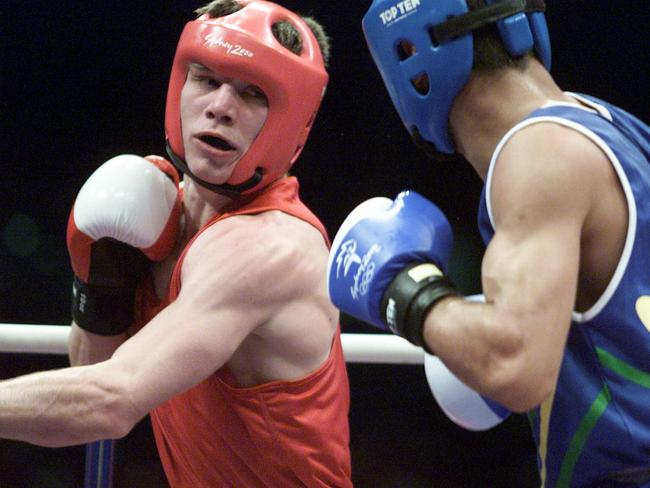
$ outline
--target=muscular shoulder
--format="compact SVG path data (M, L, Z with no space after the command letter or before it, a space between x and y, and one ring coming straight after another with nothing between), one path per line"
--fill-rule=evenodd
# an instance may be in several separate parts
M491 199L496 221L500 217L511 216L516 220L526 214L548 220L559 218L584 218L612 176L612 168L606 156L594 142L575 130L557 124L544 122L531 125L516 133L505 145L497 160L492 180Z
M182 279L183 289L190 283L204 284L213 283L221 288L229 288L219 294L231 300L236 297L254 299L256 303L266 300L270 302L286 300L312 286L314 275L322 275L327 257L327 249L323 237L314 227L296 218L278 211L271 211L253 215L231 217L217 222L202 232L191 246L183 264Z

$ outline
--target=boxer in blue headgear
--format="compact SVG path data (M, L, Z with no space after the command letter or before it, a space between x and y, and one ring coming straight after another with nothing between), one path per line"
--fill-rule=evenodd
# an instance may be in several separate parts
M481 267L484 301L467 301L445 274L452 245L451 228L444 214L431 202L409 190L394 199L376 198L362 203L346 218L333 243L328 273L330 298L340 309L360 319L400 335L437 356L451 372L479 394L517 412L528 412L537 444L541 483L545 487L650 487L650 128L636 117L607 102L586 95L564 92L550 75L550 45L541 0L374 0L363 21L366 39L400 117L415 140L441 154L461 154L485 182L479 210L479 226L487 248Z
M421 0L411 0L406 2L375 1L362 22L370 51L381 73L391 98L403 122L418 144L432 143L434 153L451 154L455 152L455 146L449 133L448 120L452 102L467 82L474 64L473 31L496 22L508 55L519 57L533 49L546 69L550 69L551 51L547 27L543 14L545 3L541 0L512 0L499 2L489 1L490 5L468 12L468 2L461 0L440 2Z

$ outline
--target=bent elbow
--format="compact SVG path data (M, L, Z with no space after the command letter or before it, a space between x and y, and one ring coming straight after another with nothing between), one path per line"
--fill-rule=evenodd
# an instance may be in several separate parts
M551 396L555 388L556 381L555 376L546 372L538 371L532 374L528 368L511 368L508 375L502 377L500 382L493 384L494 399L515 413L527 413L542 404L545 400Z
M548 388L541 389L536 385L527 385L515 386L513 385L504 397L504 405L512 411L516 413L527 413L541 405L552 393L552 389Z
M132 409L127 405L119 405L118 402L111 402L111 406L107 405L96 412L97 424L96 437L104 439L119 439L125 437L135 426L141 417L134 414Z
M487 396L516 413L522 413L527 412L540 405L547 397L551 395L555 386L555 376L548 371L538 365L533 364L525 350L522 349L513 354L501 355L492 354L487 366L483 368L483 391Z
M100 438L107 438L116 439L125 437L133 428L146 414L146 412L140 412L133 403L128 381L118 381L119 375L112 375L111 381L102 381L97 385L99 393L93 413L96 429L95 433Z
M121 421L116 423L110 428L110 432L108 432L106 438L115 439L120 439L126 437L131 431L135 426L135 422Z
M127 435L135 426L140 420L146 416L148 412L142 408L139 408L134 399L133 383L127 378L108 396L109 400L104 406L107 411L107 417L112 419L109 426L114 438L121 438Z
M499 337L498 346L492 349L485 364L487 373L486 382L489 397L516 413L525 413L537 407L552 395L556 385L560 364L548 357L539 357L542 353L538 344L522 332L521 328L515 325L504 327L502 321L501 333Z

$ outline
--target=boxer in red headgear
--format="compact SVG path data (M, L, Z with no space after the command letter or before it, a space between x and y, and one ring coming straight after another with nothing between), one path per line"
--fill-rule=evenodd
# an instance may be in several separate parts
M207 13L186 25L179 41L172 70L167 99L166 128L169 155L177 167L200 184L216 192L236 193L249 193L267 185L286 173L298 157L305 143L325 91L328 79L319 45L310 28L293 13L273 3L242 1L243 9L224 17L212 18ZM192 173L185 160L185 135L181 126L180 101L189 66L193 63L198 63L223 77L243 79L255 85L265 94L268 104L268 116L259 134L246 153L237 161L229 178L224 182L204 181ZM272 31L274 24L289 20L297 30L302 42L301 53L292 53L276 39Z
M200 18L187 25L181 37L170 81L166 122L168 144L172 157L185 174L181 193L172 166L161 158L126 155L107 161L81 190L70 217L68 244L76 276L70 355L75 368L41 373L1 383L0 398L3 409L0 436L57 447L124 435L149 412L162 464L172 487L318 487L351 487L348 416L349 388L340 339L337 311L329 301L325 284L329 239L323 226L299 198L297 178L286 174L303 147L326 86L327 38L319 25L270 2L218 0L199 10Z

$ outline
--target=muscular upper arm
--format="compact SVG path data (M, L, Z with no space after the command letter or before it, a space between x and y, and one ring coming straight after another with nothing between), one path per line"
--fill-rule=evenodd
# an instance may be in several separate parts
M597 197L600 174L608 167L605 157L595 145L579 133L557 125L543 123L531 126L518 133L505 147L495 167L491 191L491 202L495 234L487 249L482 268L483 286L487 301L494 306L499 319L517 329L530 367L547 365L551 368L550 375L556 374L559 367L575 301L580 261L580 250L583 227Z
M598 210L603 193L612 191L612 168L606 157L595 144L578 132L552 123L537 123L518 132L505 145L494 167L489 195L491 214L495 230L482 263L482 282L486 303L473 303L452 298L444 299L431 309L425 324L425 340L455 374L474 389L515 411L524 412L538 405L553 392L560 368L578 289L578 278L589 271L580 269L585 262L581 253L596 228L602 232L603 226L593 226L601 214Z
M301 292L303 273L297 273L291 268L292 254L298 251L298 246L285 246L289 241L275 231L273 223L265 220L263 216L229 218L209 228L192 245L183 263L181 291L177 299L116 351L105 367L129 374L119 376L130 378L128 387L135 410L143 414L159 404L199 383L226 362L249 334L272 317L283 303Z

